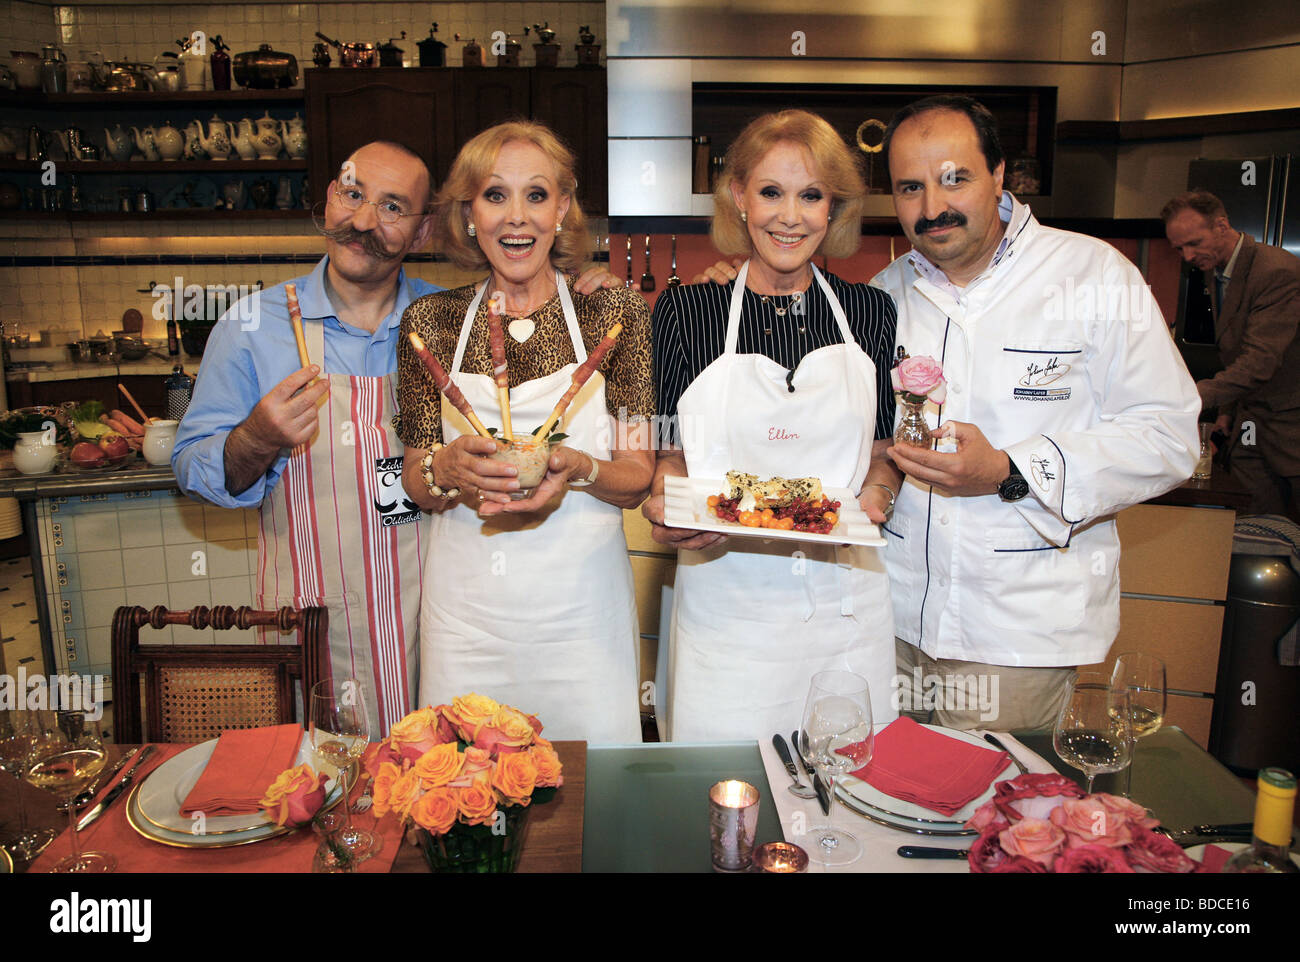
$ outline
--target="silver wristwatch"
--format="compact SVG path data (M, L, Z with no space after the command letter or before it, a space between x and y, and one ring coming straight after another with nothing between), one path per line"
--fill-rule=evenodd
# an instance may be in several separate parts
M581 488L589 486L596 481L599 473L599 461L593 456L585 452L582 452L592 460L593 467L590 473L585 479L571 480L568 482L570 487Z

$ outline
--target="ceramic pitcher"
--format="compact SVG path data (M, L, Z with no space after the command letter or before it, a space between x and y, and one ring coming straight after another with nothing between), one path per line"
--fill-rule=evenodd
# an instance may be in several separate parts
M169 465L179 422L175 420L155 420L146 425L141 451L145 459L150 465L157 466Z

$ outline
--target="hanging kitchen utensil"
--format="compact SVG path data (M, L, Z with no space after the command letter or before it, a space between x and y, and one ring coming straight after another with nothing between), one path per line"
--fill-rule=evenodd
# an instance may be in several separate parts
M650 247L651 239L648 233L645 237L645 270L640 281L640 290L647 293L654 292L656 285L655 279L651 273L650 256Z
M634 286L632 263L632 244L630 232L627 236L627 250L626 257L627 261L626 270L626 287L630 289Z
M681 280L677 273L676 234L671 235L671 274L666 282L668 287L676 287L681 285Z

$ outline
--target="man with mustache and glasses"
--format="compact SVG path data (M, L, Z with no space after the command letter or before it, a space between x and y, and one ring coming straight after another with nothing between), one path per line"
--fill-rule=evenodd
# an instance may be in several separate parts
M186 494L226 508L260 508L257 607L326 605L330 613L330 672L362 681L373 734L383 734L411 709L417 678L417 621L427 526L423 515L402 490L403 448L390 423L396 411L396 361L401 317L413 299L441 289L403 272L405 255L426 245L431 235L432 178L423 158L399 143L376 141L360 148L343 163L317 219L327 252L311 273L294 279L310 364L301 367L283 284L258 292L226 312L209 338L190 406L178 430L172 461L178 484ZM577 284L582 293L620 283L604 270L592 269Z
M1119 627L1118 541L1114 513L1160 494L1189 478L1197 458L1200 399L1142 277L1124 255L1098 239L1041 226L1026 207L1002 189L1004 163L994 118L985 107L964 96L939 96L913 103L895 114L883 139L897 216L913 248L871 282L892 295L898 307L898 346L913 356L928 355L942 364L948 391L942 406L928 405L930 419L955 452L894 445L888 452L906 476L885 532L897 637L899 707L919 719L959 728L1048 729L1073 684L1074 666L1103 661ZM972 678L981 692L997 692L992 705L974 704Z

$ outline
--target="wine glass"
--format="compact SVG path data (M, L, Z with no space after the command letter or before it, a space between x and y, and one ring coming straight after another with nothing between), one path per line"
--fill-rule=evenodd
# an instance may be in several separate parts
M1136 741L1158 731L1162 725L1166 706L1166 667L1162 660L1152 655L1139 652L1124 652L1116 658L1111 678L1112 689L1127 691L1129 700L1130 726L1131 738L1135 740L1132 750L1132 760L1126 773L1124 796L1129 797L1131 790L1132 770L1136 752Z
M69 801L95 781L107 763L107 754L98 721L87 718L83 712L55 710L35 713L40 717L31 730L34 738L25 761L24 777L30 783ZM108 873L116 869L116 859L105 852L81 852L75 805L68 806L72 854L59 861L50 871L58 873Z
M38 739L33 731L36 721L35 712L19 709L8 709L0 712L0 770L21 779L25 770L26 758ZM51 828L29 829L24 795L20 785L18 792L18 834L4 841L3 845L18 861L31 862L53 840L57 833Z
M871 702L868 684L860 675L845 671L824 671L813 675L805 705L799 749L828 784L832 803L835 797L836 779L869 763L874 745ZM813 831L812 837L821 860L826 866L850 864L861 855L862 846L852 834L834 827L834 807L833 803L826 825Z
M309 712L311 744L319 760L336 768L343 793L342 801L346 822L333 840L350 854L355 863L370 857L377 849L377 841L373 833L354 827L351 817L351 805L347 780L349 770L364 754L369 742L369 725L365 691L361 682L353 676L320 681L311 688Z
M1053 747L1062 760L1087 775L1087 793L1092 794L1094 777L1099 773L1119 771L1129 764L1131 757L1130 715L1127 690L1113 690L1106 676L1099 673L1079 673L1069 698L1059 712L1053 731Z

